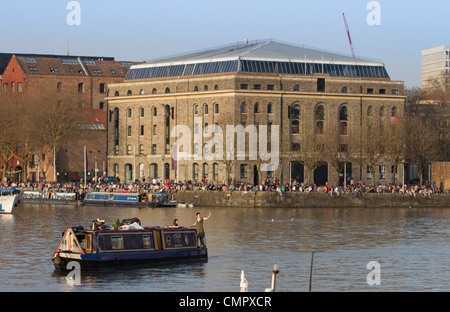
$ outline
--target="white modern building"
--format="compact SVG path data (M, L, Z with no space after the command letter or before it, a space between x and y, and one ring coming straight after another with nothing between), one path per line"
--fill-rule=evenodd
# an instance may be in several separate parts
M440 45L442 46L435 47L428 49L422 50L422 88L425 88L430 79L437 78L445 73L445 74L450 75L450 45Z

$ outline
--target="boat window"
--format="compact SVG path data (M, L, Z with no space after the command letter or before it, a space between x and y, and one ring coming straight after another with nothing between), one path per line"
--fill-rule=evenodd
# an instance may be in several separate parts
M123 237L121 236L112 236L111 239L111 243L112 249L122 249L124 248L123 243Z
M85 238L85 251L87 252L91 252L92 250L91 241L91 237L90 235L86 235Z
M152 247L151 244L150 236L148 235L143 235L142 240L143 238L143 248L150 248Z

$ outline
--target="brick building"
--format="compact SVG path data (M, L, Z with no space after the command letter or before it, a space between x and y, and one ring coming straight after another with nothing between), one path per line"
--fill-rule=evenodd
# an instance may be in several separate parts
M156 61L131 67L123 83L109 84L108 109L108 171L123 181L157 177L176 180L224 180L230 177L238 181L249 183L259 183L263 179L276 177L286 182L291 178L302 182L307 180L308 167L302 154L310 138L322 138L328 135L326 129L336 129L341 146L347 148L352 133L363 141L365 137L364 126L372 121L376 123L390 123L404 116L404 82L391 81L383 63L365 60L271 41L233 45ZM207 142L213 137L207 130L210 125L216 125L225 132L227 125L255 126L259 132L262 125L279 126L278 155L279 164L260 171L263 157L249 155L250 138L246 133L246 159L238 159L236 154L233 161L219 160L221 154L224 159L229 151L223 142L223 149L209 146ZM372 177L369 172L374 171L378 181L383 183L392 181L391 164L386 162L370 170L354 152L345 163L345 169L340 172L333 170L327 155L319 154L311 150L307 152L321 161L310 178L317 184L323 184L328 181L334 185L343 181L343 174L356 180L363 180L369 183ZM186 125L191 135L189 149L177 151L189 153L190 158L174 162L173 146L181 136L170 135L176 125ZM197 156L202 147L218 156L213 159ZM195 134L203 135L203 141L195 141ZM396 172L396 177L401 180L402 172ZM271 147L275 146L268 134Z
M69 155L78 155L87 145L89 162L88 172L94 171L95 158L103 163L106 159L106 99L108 91L108 84L122 82L132 63L115 61L112 57L63 56L58 55L24 54L1 54L2 68L1 91L2 97L7 96L24 100L30 100L45 96L49 101L64 98L70 105L72 109L83 112L87 120L81 124L83 139L63 148L59 151L55 171L48 151L44 148L35 151L28 166L28 175L25 179L36 180L38 175L44 180L53 181L55 172L60 181L68 178L71 171L83 176L84 166L83 157L69 157ZM10 178L17 181L22 178L21 173L24 166L19 158L14 158L7 167L15 170L8 170ZM102 170L100 176L107 170Z

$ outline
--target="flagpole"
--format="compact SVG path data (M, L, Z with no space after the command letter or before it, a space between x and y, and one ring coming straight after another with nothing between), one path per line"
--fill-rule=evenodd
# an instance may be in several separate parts
M84 185L86 188L86 170L87 172L86 163L86 146L84 146Z

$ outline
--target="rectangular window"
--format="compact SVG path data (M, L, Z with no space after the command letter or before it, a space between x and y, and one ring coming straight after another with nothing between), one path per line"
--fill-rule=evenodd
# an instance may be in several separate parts
M101 94L106 93L106 84L104 83L100 83L99 87L99 91Z
M140 135L143 136L144 134L144 125L141 125L140 128Z
M247 178L247 164L241 164L240 167L240 178Z
M254 90L261 90L261 85L259 84L255 84L254 86Z
M157 152L157 145L156 144L152 144L152 154L156 154Z
M198 143L194 143L193 150L194 155L197 155L198 153Z
M397 89L392 89L391 92L393 95L398 95L399 94L399 90Z
M124 247L123 241L123 237L121 236L112 236L111 239L111 243L112 249L123 249Z
M143 235L142 240L143 238L143 248L152 248L151 240L149 235Z
M130 136L131 136L131 126L128 126L127 131L127 135Z
M385 166L379 166L379 175L380 179L385 179Z
M317 81L317 92L325 92L325 79L323 78L318 78Z
M240 89L248 89L248 84L241 84L240 87Z
M274 85L267 85L267 90L274 90Z
M153 135L157 135L157 125L153 125Z
M373 88L368 88L367 90L367 94L373 94Z
M379 89L379 94L386 94L386 89Z

